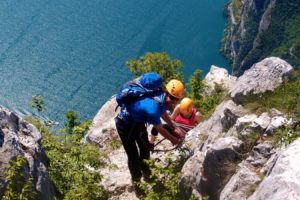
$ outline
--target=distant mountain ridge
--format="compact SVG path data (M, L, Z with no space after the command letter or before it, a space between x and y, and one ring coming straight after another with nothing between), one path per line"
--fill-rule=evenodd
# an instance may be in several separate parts
M228 23L224 33L224 37L222 43L221 51L231 62L234 75L241 75L246 70L250 68L253 64L266 57L271 56L276 56L285 60L295 67L300 67L300 25L300 1L296 0L231 0L224 12L228 17Z

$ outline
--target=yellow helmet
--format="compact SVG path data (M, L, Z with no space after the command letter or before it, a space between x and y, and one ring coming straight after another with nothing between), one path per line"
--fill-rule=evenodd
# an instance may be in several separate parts
M191 113L194 106L192 99L188 98L184 98L184 100L183 98L180 104L180 113L183 115L189 115Z
M184 86L182 82L178 80L174 79L170 81L169 81L167 85L166 86L167 92L174 97L179 99L182 98L184 91Z

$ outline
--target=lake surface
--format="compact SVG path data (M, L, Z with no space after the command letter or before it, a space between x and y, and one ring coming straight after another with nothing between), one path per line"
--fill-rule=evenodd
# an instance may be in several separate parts
M64 118L64 113L69 110L77 111L81 119L92 118L107 99L116 92L121 85L132 77L125 65L126 61L143 55L147 52L167 52L172 58L181 60L184 65L185 81L197 69L202 69L206 74L212 64L228 68L228 63L219 53L219 46L226 20L222 16L223 7L229 0L132 0L128 1L120 0L26 0L6 0L0 2L0 104L20 114L28 114L33 112L29 105L32 95L42 95L45 99L47 112L43 115L48 117L52 120L62 123Z

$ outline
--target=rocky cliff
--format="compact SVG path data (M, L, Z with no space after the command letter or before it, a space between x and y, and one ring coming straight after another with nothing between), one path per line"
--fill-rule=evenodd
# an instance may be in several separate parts
M0 106L0 175L0 196L3 196L5 189L7 183L5 173L8 167L17 156L21 156L26 158L26 162L22 169L20 173L24 173L25 181L29 181L27 180L32 177L34 190L33 191L37 194L35 199L45 200L49 199L53 199L54 193L53 187L50 181L47 170L46 166L49 161L45 153L40 144L41 136L37 129L32 125L26 122L21 118L14 113Z
M258 114L250 112L240 104L240 100L254 94L262 94L268 91L272 91L289 79L293 70L292 66L279 58L271 57L261 61L248 70L239 78L231 76L223 69L213 66L205 79L210 91L216 84L229 92L225 99L215 110L211 117L189 132L182 149L177 149L168 153L168 157L178 158L176 157L184 148L186 161L181 171L181 180L178 186L184 193L186 200L192 195L199 199L206 197L210 199L280 199L283 195L285 199L298 199L300 194L299 173L296 156L300 150L299 145L299 139L286 148L277 148L269 137L273 136L278 128L295 123L292 118L274 108L270 111ZM103 178L102 185L113 193L111 199L136 199L132 191L129 172L127 168L127 158L121 145L117 149L109 151L107 159L107 168L102 172ZM113 99L104 105L95 118L90 132L87 137L87 141L95 143L103 150L109 150L108 145L112 140L117 138L113 121L115 104ZM167 156L164 152L152 154L152 158L163 161ZM170 148L170 143L166 142L159 148ZM273 180L277 184L270 184Z
M231 60L233 68L233 74L240 75L246 70L250 68L254 63L268 56L274 55L285 59L296 67L300 66L300 36L297 34L300 21L300 2L296 0L231 0L226 9L225 13L227 13L228 19L228 25L224 32L224 36L221 50L225 56Z

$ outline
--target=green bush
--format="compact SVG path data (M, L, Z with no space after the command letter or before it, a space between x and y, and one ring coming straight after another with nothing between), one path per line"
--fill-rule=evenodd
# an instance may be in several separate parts
M276 146L280 147L285 146L286 146L294 141L300 137L300 131L296 131L294 130L290 127L281 127L283 128L279 129L275 132L273 140L274 140Z
M28 116L27 121L36 126L42 135L42 145L50 161L50 165L48 168L49 176L55 187L55 199L108 199L108 194L100 184L101 178L99 174L99 170L103 165L99 151L96 147L90 144L85 144L81 143L82 137L87 130L90 122L79 123L71 129L72 134L67 134L62 137L58 137L46 126L36 119Z
M22 200L26 199L28 200L35 199L36 195L36 192L34 188L33 179L31 178L27 178L23 168L27 165L28 165L27 160L22 156L18 155L10 164L5 167L6 169L5 173L6 177L6 185L3 197L1 198L4 200Z
M236 21L240 21L241 13L241 8L242 4L241 0L232 0L232 4L233 14Z
M138 60L134 59L131 60L126 62L126 64L129 69L133 74L136 78L137 77L147 72L155 72L161 75L161 76L166 84L168 82L172 79L177 79L183 81L182 65L181 61L177 60L178 59L172 60L168 54L164 53L154 52L156 53L147 53L139 58Z
M187 199L184 196L184 191L180 190L179 183L181 175L180 172L184 163L185 163L186 159L182 153L177 159L166 158L163 164L158 162L157 160L150 160L148 163L152 171L152 177L151 175L152 180L149 184L145 182L141 183L141 189L142 187L147 194L140 199L145 200L178 200ZM195 199L192 195L189 199L191 200Z
M35 109L39 112L43 112L46 111L45 106L44 97L40 95L34 95L34 97L33 95L30 103L30 107L34 108Z

